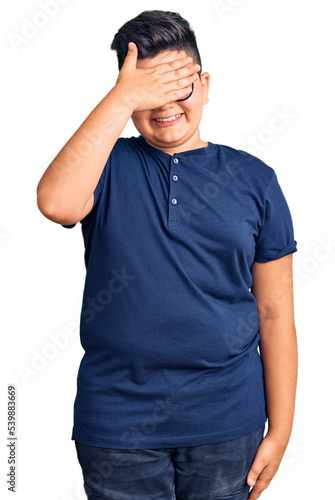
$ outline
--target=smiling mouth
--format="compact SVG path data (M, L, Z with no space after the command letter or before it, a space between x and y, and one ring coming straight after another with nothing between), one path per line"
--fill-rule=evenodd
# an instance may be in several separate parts
M175 121L180 118L183 114L183 113L175 115L174 115L168 118L157 118L152 120L156 122L159 123L166 123Z

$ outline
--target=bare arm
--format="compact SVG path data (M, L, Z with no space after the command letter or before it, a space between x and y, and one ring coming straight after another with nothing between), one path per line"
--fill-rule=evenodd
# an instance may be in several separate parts
M200 68L192 63L188 57L146 69L136 69L137 49L135 45L133 50L129 49L127 57L119 74L116 84L90 114L57 155L46 170L41 178L37 187L37 204L39 209L48 219L61 224L72 224L81 220L92 209L94 197L93 193L111 151L133 112L152 109L177 99L185 97L190 91L189 87L198 77L197 73Z
M260 349L264 370L264 376L269 428L266 436L260 446L253 465L248 476L248 484L252 485L250 479L257 481L250 496L251 500L258 498L263 490L268 486L279 466L283 455L288 444L292 429L294 414L297 379L297 367L298 363L297 344L294 316L292 265L292 253L279 259L265 263L254 263L252 270L253 281L252 292L256 296L259 314Z
M269 426L269 433L273 434L287 446L293 423L297 377L297 341L294 320L294 309L292 275L292 253L284 257L264 264L255 262L252 269L253 281L252 292L256 297L259 313L260 350L264 369L265 384Z
M39 210L49 219L55 222L65 224L73 224L82 219L91 209L93 205L93 192L98 182L109 155L114 145L132 114L131 109L124 103L120 106L120 100L115 86L96 107L69 140L55 158L44 173L37 187L37 202Z

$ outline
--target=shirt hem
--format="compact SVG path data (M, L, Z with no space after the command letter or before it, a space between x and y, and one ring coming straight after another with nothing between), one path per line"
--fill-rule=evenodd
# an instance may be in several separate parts
M145 440L141 441L137 440L136 445L130 448L126 446L119 441L104 438L88 436L77 432L73 428L71 440L74 440L90 446L117 449L145 449L166 448L183 447L203 445L229 441L243 436L257 429L265 424L267 420L267 417L262 417L243 425L227 431L217 433L200 435L192 435L169 438L164 437L160 438L156 436L155 440L145 438Z

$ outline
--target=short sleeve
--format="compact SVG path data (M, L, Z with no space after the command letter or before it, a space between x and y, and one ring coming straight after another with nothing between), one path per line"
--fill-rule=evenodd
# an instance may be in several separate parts
M275 172L274 171L271 180L266 190L263 216L263 220L256 240L255 261L262 263L278 259L284 256L297 251L297 243L294 237L294 232L292 220L289 208L279 183Z
M81 223L84 221L93 210L100 197L101 193L103 190L105 182L106 174L106 170L109 164L110 160L110 155L103 170L100 177L97 185L94 191L94 202L91 211L79 222ZM75 224L69 225L64 225L62 224L63 227L70 229L76 226L76 222Z

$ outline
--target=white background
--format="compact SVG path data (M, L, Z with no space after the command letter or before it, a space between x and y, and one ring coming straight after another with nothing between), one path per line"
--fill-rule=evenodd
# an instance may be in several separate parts
M177 11L190 22L196 33L204 70L211 73L210 102L206 105L200 129L202 140L220 143L252 152L275 170L291 211L298 248L293 258L295 283L295 314L300 356L296 413L292 436L280 469L262 498L274 500L303 498L328 499L334 496L334 307L333 285L335 264L333 123L334 119L334 15L332 1L290 0L224 0L220 1L130 0L126 2L63 0L54 16L44 16L44 26L37 28L33 36L15 47L13 36L21 36L27 20L42 23L42 1L17 1L1 3L2 35L2 90L1 94L2 138L0 246L1 278L1 390L0 493L3 498L14 498L7 490L7 384L16 383L18 404L17 481L17 500L84 500L81 471L71 436L77 371L83 354L78 333L81 300L85 276L84 251L80 224L70 231L46 219L36 207L36 187L45 169L86 117L114 85L118 74L116 54L109 47L120 26L144 10L156 9ZM279 130L270 131L277 113L287 114ZM58 348L51 337L61 332L64 345ZM139 135L130 122L122 136ZM250 151L251 136L257 138L257 150Z

